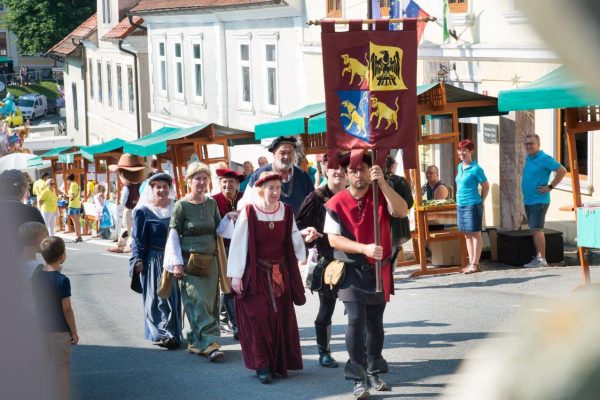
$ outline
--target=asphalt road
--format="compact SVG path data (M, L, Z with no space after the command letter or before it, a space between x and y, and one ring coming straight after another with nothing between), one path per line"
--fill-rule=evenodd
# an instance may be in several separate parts
M74 348L72 359L73 399L103 399L327 399L352 398L352 383L343 379L343 368L327 369L319 367L313 325L318 306L317 296L308 294L307 304L296 309L299 323L305 370L291 373L287 379L277 379L270 385L260 385L253 371L244 368L239 345L228 333L221 339L226 355L222 361L214 364L202 357L189 354L186 350L168 351L156 348L143 339L142 298L130 290L127 272L127 256L107 254L104 245L85 243L68 243L68 258L63 271L71 278L73 304L81 343ZM577 267L550 267L541 269L499 269L466 276L458 274L410 279L404 271L396 279L396 295L387 307L384 320L386 333L384 355L390 366L390 372L383 376L394 390L379 394L374 398L420 399L437 397L446 390L452 390L450 379L469 352L480 344L503 340L519 333L510 331L506 324L519 313L537 313L550 311L547 301L569 295L582 281ZM347 358L344 345L345 319L342 306L339 302L334 315L332 348L334 357L343 365ZM592 268L592 276L600 274L600 267Z

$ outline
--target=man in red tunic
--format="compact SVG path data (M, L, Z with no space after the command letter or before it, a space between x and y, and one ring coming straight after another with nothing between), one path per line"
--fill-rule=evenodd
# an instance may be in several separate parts
M220 188L221 192L212 197L216 201L221 218L224 218L227 213L237 211L237 205L243 194L238 190L240 183L245 177L236 171L222 168L224 169L217 169L216 173L219 178ZM235 314L234 297L234 293L224 293L221 297L220 324L222 328L229 329L229 324L235 340L239 340L239 334ZM224 239L225 248L227 253L229 252L230 239Z
M392 216L405 217L408 211L406 202L386 181L380 167L372 164L371 157L365 153L358 168L351 168L349 153L341 161L341 165L345 167L348 179L349 187L333 196L325 205L327 212L324 229L334 250L334 257L346 264L344 276L338 287L338 297L344 304L348 318L348 325L346 333L346 344L350 359L345 367L345 378L354 381L354 398L369 398L369 387L378 391L391 389L378 375L384 367L385 363L382 356L384 338L383 317L386 304L393 293L393 273L390 260L392 250L390 221ZM379 218L380 245L375 245L373 192L371 185L372 180L379 184L377 214ZM376 292L375 268L375 260L382 260L383 292ZM365 326L367 331L365 340Z

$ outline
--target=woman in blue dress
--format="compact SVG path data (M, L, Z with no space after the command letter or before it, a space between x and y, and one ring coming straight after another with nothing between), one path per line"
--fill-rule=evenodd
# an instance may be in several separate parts
M182 341L182 313L179 286L174 284L169 298L165 299L158 297L157 292L161 278L165 248L169 230L169 225L173 209L175 194L173 188L173 179L165 173L159 173L148 179L148 185L133 212L132 247L132 255L130 259L130 275L139 274L144 308L145 324L145 339L153 341L156 345L172 350L178 348Z

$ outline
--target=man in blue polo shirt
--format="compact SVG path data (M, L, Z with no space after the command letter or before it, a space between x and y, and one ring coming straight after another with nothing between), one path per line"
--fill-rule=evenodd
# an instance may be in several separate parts
M528 134L525 138L525 146L527 154L521 182L526 215L533 237L534 244L536 249L536 255L531 262L525 265L525 267L532 267L547 266L545 255L545 237L543 231L546 213L548 209L550 201L550 196L549 192L561 182L567 171L560 163L550 156L540 150L540 137L536 134ZM550 173L554 171L555 173L554 179L549 183Z

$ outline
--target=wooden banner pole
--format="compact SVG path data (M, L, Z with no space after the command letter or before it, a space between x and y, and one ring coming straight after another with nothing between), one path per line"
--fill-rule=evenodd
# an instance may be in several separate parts
M380 232L379 217L378 211L379 205L379 198L378 193L379 189L376 180L371 183L372 187L373 203L374 229L374 236L376 246L381 246ZM376 260L375 265L376 288L375 291L379 293L383 291L382 272L382 260ZM376 159L376 150L372 148L372 154L371 154L373 166Z
M417 22L433 22L437 21L437 18L433 17L420 17L416 18ZM337 19L332 21L334 21L336 25L349 25L352 20L344 19ZM410 18L391 18L385 20L388 20L390 24L397 23L401 23ZM373 24L379 20L375 19L370 18L361 20L362 24ZM310 20L305 23L309 26L314 25L321 25L321 20ZM326 19L322 21L327 21Z

